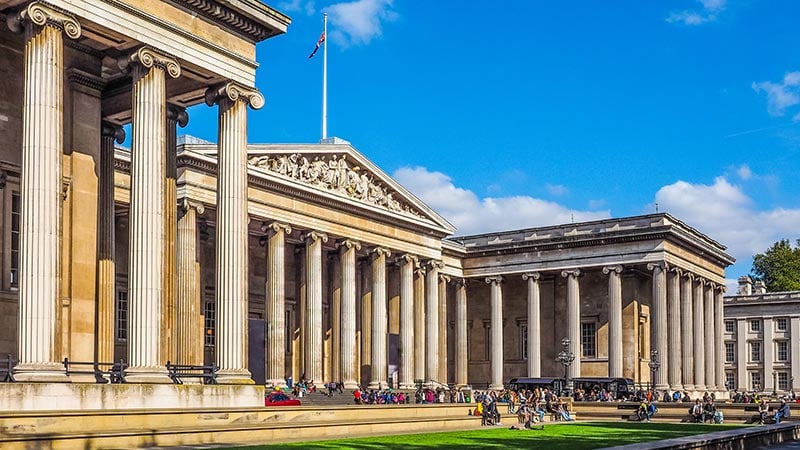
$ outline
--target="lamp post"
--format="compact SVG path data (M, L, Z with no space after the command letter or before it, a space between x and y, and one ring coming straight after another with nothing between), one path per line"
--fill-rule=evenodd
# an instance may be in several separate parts
M655 378L661 364L658 358L658 350L652 350L650 356L650 360L648 364L651 372L651 389L655 392Z
M772 391L773 396L776 396L777 394L777 371L775 370L772 371L773 381L773 393Z
M575 354L569 350L571 342L568 337L564 337L561 342L563 349L557 354L556 361L560 363L564 366L565 376L565 387L566 395L571 395L571 384L568 373L568 368L572 363L575 359Z

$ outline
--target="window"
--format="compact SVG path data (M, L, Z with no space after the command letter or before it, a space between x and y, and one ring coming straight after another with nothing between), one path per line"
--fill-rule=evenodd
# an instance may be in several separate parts
M521 359L526 361L528 358L528 328L527 324L520 324L520 337L519 341L521 345L520 351Z
M776 343L777 349L776 353L777 361L781 361L783 362L788 360L788 341L777 341Z
M216 306L214 302L206 302L204 310L204 322L205 336L204 340L205 346L209 347L213 347L215 344L215 306Z
M726 320L725 323L725 332L728 333L735 333L735 321L731 320Z
M592 322L587 323L581 323L581 345L582 357L588 358L592 358L596 357L596 323Z
M735 343L731 343L727 342L725 344L725 362L728 363L734 363L735 361Z
M127 341L128 308L128 292L123 290L117 291L116 312L116 339L122 341Z
M750 372L751 384L751 390L756 391L761 391L763 385L762 384L762 379L761 374L762 373L758 372L753 371L755 372Z
M19 285L19 263L20 241L20 197L19 193L12 193L11 200L11 220L10 265L10 281L9 285L11 289L18 289Z
M761 360L761 342L750 342L750 361L753 362L760 362Z
M776 329L779 331L787 331L787 319L785 318L778 318L776 321Z
M736 381L735 373L730 371L725 373L726 385L725 385L729 391L735 390L736 388Z
M761 320L759 319L753 319L755 320L750 320L750 328L751 332L760 332L761 330Z
M777 372L777 389L783 391L788 391L789 389L789 379L788 372Z

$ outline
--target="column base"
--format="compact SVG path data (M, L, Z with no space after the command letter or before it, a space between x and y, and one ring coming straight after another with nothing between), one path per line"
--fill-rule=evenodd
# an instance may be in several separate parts
M412 381L411 383L405 382L400 382L399 385L399 389L402 390L412 390L416 389L416 387L414 383Z
M349 381L343 381L344 389L350 390L354 390L359 388L360 387L358 383L357 382L353 380L349 380Z
M500 384L490 384L488 388L490 390L500 391L504 389L504 385Z
M217 371L216 383L222 385L244 385L255 384L250 372L245 369L225 369Z
M372 381L368 384L367 389L381 390L385 389L391 386L389 384L387 381Z
M695 388L693 384L684 384L683 386L683 390L689 392L691 392L695 390Z
M173 380L169 377L168 372L165 366L140 366L136 367L130 367L125 370L125 375L124 379L125 383L134 384L173 384Z
M265 382L265 386L273 388L284 388L288 386L287 380L280 378L277 379L272 379L268 380Z
M59 363L21 363L13 368L13 374L15 381L19 382L68 383L72 382L66 374L64 365Z
M669 390L669 385L665 384L658 384L654 387L657 391L661 391L663 392Z
M672 385L669 387L670 393L675 393L673 392L678 391L682 393L684 389L684 386L680 384L675 384L677 385Z

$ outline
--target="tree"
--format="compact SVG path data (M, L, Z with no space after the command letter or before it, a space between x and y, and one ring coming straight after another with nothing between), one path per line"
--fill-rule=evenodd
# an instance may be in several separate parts
M800 290L800 238L796 241L794 249L788 239L782 239L774 244L763 253L755 255L751 272L753 277L764 281L768 292L791 291Z

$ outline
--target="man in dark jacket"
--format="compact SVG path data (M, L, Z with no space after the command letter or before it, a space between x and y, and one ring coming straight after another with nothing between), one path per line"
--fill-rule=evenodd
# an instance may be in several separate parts
M785 418L790 417L790 408L785 399L781 398L780 402L781 402L777 412L776 411L775 418L776 424L779 424L782 419Z

